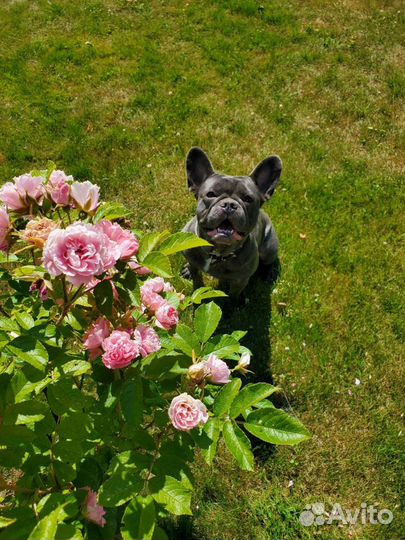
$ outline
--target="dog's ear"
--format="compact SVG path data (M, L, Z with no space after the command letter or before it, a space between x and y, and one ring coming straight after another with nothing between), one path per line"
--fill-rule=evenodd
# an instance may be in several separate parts
M209 159L202 149L196 147L192 147L189 152L186 159L186 166L188 189L197 197L200 186L206 179L214 173L214 171Z
M282 162L280 158L274 155L263 160L253 171L250 176L256 184L260 192L261 192L263 201L268 200L273 194L281 176L282 166Z

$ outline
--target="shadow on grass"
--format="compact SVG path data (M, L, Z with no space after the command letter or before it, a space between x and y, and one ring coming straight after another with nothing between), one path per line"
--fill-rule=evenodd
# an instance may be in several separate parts
M243 330L247 332L241 343L252 352L250 368L252 372L243 377L243 384L249 383L264 382L274 384L271 368L272 355L270 335L270 329L272 310L271 293L281 273L281 267L278 261L270 279L266 281L262 277L260 269L251 279L237 307L230 307L226 300L222 302L216 300L223 310L223 317L216 333L221 334L230 333L236 330ZM193 526L193 519L189 516L182 516L175 519L168 519L163 525L170 540L178 538L186 538L190 540L200 540ZM245 431L251 442L257 466L261 466L273 455L276 447L260 440ZM275 403L278 408L286 405L283 399L280 395Z

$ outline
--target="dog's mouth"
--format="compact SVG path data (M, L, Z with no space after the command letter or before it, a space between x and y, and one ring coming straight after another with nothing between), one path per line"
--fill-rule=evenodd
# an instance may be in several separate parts
M216 237L216 239L233 240L240 240L246 235L243 232L236 230L232 223L231 223L229 219L225 219L222 223L215 228L207 231L208 236L212 238Z

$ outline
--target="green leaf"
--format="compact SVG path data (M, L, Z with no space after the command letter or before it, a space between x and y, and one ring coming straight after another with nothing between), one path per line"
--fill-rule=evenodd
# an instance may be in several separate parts
M16 313L15 314L15 319L22 329L28 330L34 327L34 320L30 314L26 312L18 312Z
M213 409L215 415L219 417L225 414L229 413L231 406L241 386L242 382L240 378L235 378L230 382L225 385L219 392L215 398Z
M165 510L175 515L192 515L191 506L191 490L181 482L170 476L165 476L163 486L161 478L155 477L149 483L150 493L157 503L163 506Z
M178 349L183 352L187 355L191 357L193 349L197 356L198 356L201 350L201 346L199 341L197 337L190 327L182 323L179 323L176 329L176 333L172 336L172 340L176 347Z
M4 528L9 526L16 522L16 518L9 518L1 516L0 517L0 528Z
M29 265L21 266L14 269L12 273L15 278L27 281L31 281L44 278L46 272L45 268L41 266Z
M73 524L63 523L59 523L56 534L56 540L82 540L83 536L79 528L76 528Z
M244 425L245 429L260 439L273 444L286 445L294 445L310 438L311 434L299 420L289 415L285 412L279 409L267 408L252 411L247 417L247 421Z
M209 298L221 297L225 297L228 296L227 294L222 291L218 290L215 290L210 287L202 287L195 290L192 295L191 298L192 303L197 304L201 304L202 301Z
M58 371L62 374L72 376L79 376L85 373L89 373L92 369L92 363L79 359L75 359L65 363L58 367Z
M123 518L123 526L121 529L121 533L124 540L152 540L156 522L156 517L155 504L153 499L150 495L146 497L138 496L131 500L125 511Z
M15 262L18 262L18 257L10 253L10 254L0 251L0 264Z
M200 306L195 313L194 323L194 327L197 335L201 342L206 342L211 336L216 329L218 325L222 315L222 310L213 302Z
M104 219L112 221L118 219L130 217L133 213L127 209L122 205L118 203L103 203L98 209L94 216L93 221L95 223L99 222L100 220Z
M151 251L145 258L142 262L142 265L150 269L155 274L164 278L168 278L172 276L172 270L171 266L170 261L167 256L161 253L156 251Z
M99 283L96 286L93 290L94 295L97 306L101 313L108 317L112 315L113 301L113 292L112 285L110 280L104 280Z
M252 452L250 449L250 441L243 431L235 424L230 421L226 421L223 426L223 434L226 445L233 455L238 463L241 469L250 471L254 471L254 460Z
M120 506L137 495L143 487L144 481L141 479L137 470L124 470L120 467L109 479L104 482L100 488L98 498L100 504L109 507Z
M213 245L192 233L184 232L178 232L168 237L161 245L159 251L166 255L170 255L178 252L202 246L209 246Z
M48 353L44 346L37 340L34 337L27 335L16 337L6 348L19 359L31 364L35 368L44 372L48 361Z
M234 418L238 417L244 411L259 402L263 400L278 390L278 388L266 383L258 383L254 384L248 384L242 389L232 404L230 411L230 416Z
M207 449L203 449L202 452L205 460L207 464L212 465L216 453L218 441L222 426L222 421L218 418L211 418L205 425L203 430L209 438L212 441Z
M8 332L20 332L20 330L19 326L15 320L5 317L0 317L0 329L5 331Z
M143 262L146 256L154 250L162 240L166 238L170 234L167 230L162 232L155 232L147 233L142 236L140 240L139 251L138 249L137 257L138 261Z
M58 508L40 520L32 531L27 540L54 540L55 538L56 532L58 525L60 515L63 510L60 508Z
M211 340L207 343L204 349L204 357L208 357L210 354L214 354L222 358L239 359L239 355L241 351L241 345L233 336L225 334L218 339L218 336L216 336Z
M141 379L139 376L133 380L129 380L124 383L121 391L120 398L121 407L124 418L131 428L137 428L140 426L143 416L143 388Z

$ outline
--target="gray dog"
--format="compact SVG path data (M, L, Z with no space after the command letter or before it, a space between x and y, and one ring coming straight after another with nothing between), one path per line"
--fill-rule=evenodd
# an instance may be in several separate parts
M183 269L183 276L194 281L194 288L203 285L201 272L205 272L220 280L219 287L228 293L232 297L237 298L259 266L265 279L270 277L278 260L278 239L271 221L265 212L259 207L271 197L280 178L282 169L282 162L278 156L272 156L263 160L249 176L227 176L215 172L206 154L199 148L191 148L187 157L186 164L188 187L197 199L197 207L196 216L184 226L184 231L193 233L210 242L214 246L196 248L183 252L188 261Z

